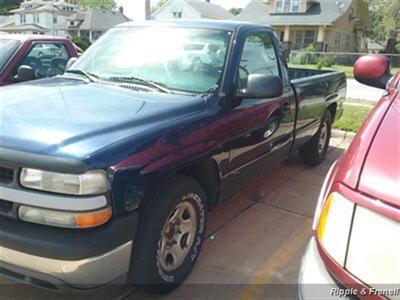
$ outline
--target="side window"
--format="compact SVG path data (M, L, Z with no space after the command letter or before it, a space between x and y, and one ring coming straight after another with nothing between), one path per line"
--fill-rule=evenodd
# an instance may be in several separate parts
M34 71L37 78L50 77L58 75L64 73L66 64L69 58L69 54L64 44L60 43L35 43L23 60L21 65L29 65Z
M248 76L251 74L258 74L275 75L280 76L277 58L272 39L268 33L264 32L260 32L258 33L252 34L247 37L245 43L240 63L238 81L239 88L246 88L247 84Z

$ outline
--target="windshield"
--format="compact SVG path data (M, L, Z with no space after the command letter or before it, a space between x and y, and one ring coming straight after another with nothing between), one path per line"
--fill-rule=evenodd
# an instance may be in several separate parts
M0 69L1 71L8 61L18 48L20 44L20 41L11 39L0 39Z
M216 88L221 80L229 43L231 38L231 32L217 30L182 28L137 27L117 28L110 31L88 50L74 65L73 69L78 69L104 80L121 81L129 81L142 83L146 81L151 82L172 90L196 93L208 92Z

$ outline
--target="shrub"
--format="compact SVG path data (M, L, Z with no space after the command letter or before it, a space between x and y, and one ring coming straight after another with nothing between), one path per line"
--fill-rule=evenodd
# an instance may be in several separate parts
M291 63L296 64L302 65L309 64L316 64L318 60L318 55L312 52L315 52L315 47L312 43L310 45L303 49L299 50L299 52L292 57L291 62Z
M331 67L333 64L333 59L331 57L327 56L323 57L322 57L318 60L317 65L318 69L320 69L324 67Z
M86 38L78 37L74 37L73 39L72 37L72 42L80 48L85 51L91 44L91 42Z

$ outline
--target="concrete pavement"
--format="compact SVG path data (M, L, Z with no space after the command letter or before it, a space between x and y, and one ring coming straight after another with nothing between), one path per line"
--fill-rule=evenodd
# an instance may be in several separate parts
M384 92L383 90L367 86L362 84L358 82L354 79L347 79L347 93L346 97L347 99L358 100L361 102L369 102L376 103L381 97Z
M271 172L267 172L251 182L238 194L222 204L209 216L208 227L208 235L196 266L184 285L169 295L157 296L135 290L126 300L147 299L236 299L244 300L275 298L297 299L297 277L301 259L306 245L312 233L311 224L317 199L324 177L331 165L348 147L352 137L340 137L332 139L329 153L325 162L316 168L306 168L296 155Z
M210 213L207 226L207 237L195 268L183 286L168 295L160 296L136 290L127 293L122 298L127 300L158 299L233 299L247 300L277 298L293 299L297 297L297 276L304 249L311 235L311 224L317 198L326 173L331 165L349 145L351 138L337 137L332 139L331 146L326 161L316 168L305 167L296 155L273 170L260 175L260 177L253 180L239 193L219 206L216 210ZM32 288L24 288L24 299L79 299L74 296L59 296ZM13 285L14 289L8 289L0 293L1 299L21 299L20 286ZM116 294L108 294L94 299L116 299ZM11 282L2 279L0 283L6 284ZM83 295L80 299L86 299Z

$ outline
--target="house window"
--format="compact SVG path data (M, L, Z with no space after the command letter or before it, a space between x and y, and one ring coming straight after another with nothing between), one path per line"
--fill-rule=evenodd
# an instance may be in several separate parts
M26 15L25 14L21 14L20 17L20 23L26 23Z
M296 31L295 42L295 49L300 49L302 47L303 35L303 31Z
M275 12L279 13L280 12L299 12L300 8L300 0L276 0Z
M299 12L300 8L300 0L292 0L292 1L291 5L292 3L291 10L293 12Z
M315 43L316 41L316 31L314 30L306 30L304 31L296 31L295 42L295 49L298 49L305 48L310 45Z
M40 19L39 14L35 14L33 15L34 19L34 23L40 23Z
M346 39L346 49L349 50L350 50L351 46L352 38L350 34L347 34Z
M179 11L174 11L173 14L173 18L178 19L178 18L182 18L182 12L181 11L177 12Z
M310 45L315 43L315 38L316 32L313 30L306 30L304 35L304 39L303 46L306 47Z
M338 48L341 46L341 34L338 32L336 32L335 35L334 45L337 49Z
M53 16L53 24L57 24L58 23L57 16Z
M283 42L284 40L284 36L285 32L284 31L280 31L279 34L280 41Z

